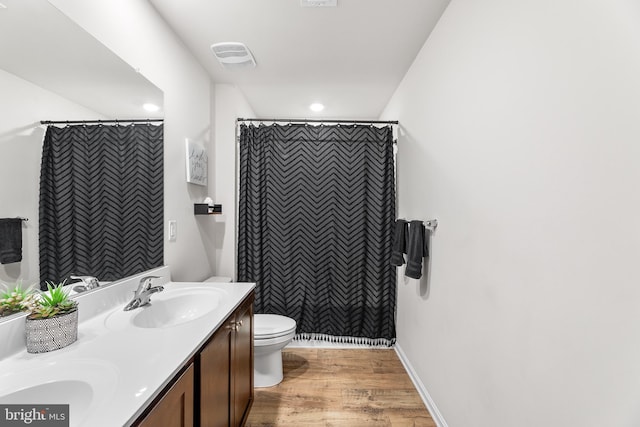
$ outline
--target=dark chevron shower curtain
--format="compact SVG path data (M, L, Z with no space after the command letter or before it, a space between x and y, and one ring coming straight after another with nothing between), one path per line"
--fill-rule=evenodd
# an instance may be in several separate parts
M60 128L49 126L46 131L43 148L40 183L39 228L40 273L41 287L45 288L44 281L61 281L73 274L92 275L103 281L110 281L163 265L163 125L133 124L128 125L79 125Z
M240 181L238 271L239 280L256 282L256 312L282 314L297 321L297 338L380 345L391 345L395 340L396 269L390 263L395 207L394 156L392 129L358 125L314 126L301 124L258 126L242 124L240 128Z

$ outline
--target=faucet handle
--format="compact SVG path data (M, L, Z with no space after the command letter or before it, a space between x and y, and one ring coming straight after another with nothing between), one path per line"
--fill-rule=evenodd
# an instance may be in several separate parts
M158 279L162 277L160 276L146 276L141 279L140 278L139 288L145 290L151 289L150 288L152 283L152 279Z
M94 289L98 287L99 287L99 282L97 278L93 276L82 276L70 275L70 279L83 281L82 282L86 287L86 289Z

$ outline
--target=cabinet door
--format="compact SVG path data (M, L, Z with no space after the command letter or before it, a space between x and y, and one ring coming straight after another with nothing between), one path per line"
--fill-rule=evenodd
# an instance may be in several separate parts
M240 426L244 424L253 399L253 306L253 298L251 298L237 310L235 316L234 339L232 357L233 422L232 426Z
M231 362L232 328L232 324L229 319L214 335L212 339L200 353L200 427L226 427L230 426Z
M194 368L192 363L171 388L154 407L151 411L142 421L138 426L147 427L155 427L159 426L168 427L185 427L194 425L193 417L194 405Z

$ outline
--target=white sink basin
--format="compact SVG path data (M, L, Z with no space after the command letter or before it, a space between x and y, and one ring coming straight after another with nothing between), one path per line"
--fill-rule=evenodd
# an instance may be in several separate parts
M147 306L143 307L132 319L132 325L143 328L161 328L173 326L194 320L208 313L216 308L219 303L219 295L211 292L199 292L181 295L177 295L163 299L157 299Z
M63 380L31 386L0 397L0 401L4 404L23 404L28 403L39 404L69 404L71 408L77 409L87 408L93 399L93 389L87 382L78 380Z
M119 308L105 318L105 325L110 328L121 328L131 326L139 328L167 328L183 324L197 319L215 310L219 305L224 292L217 288L198 287L198 288L173 289L154 294L151 298L151 302L145 306L126 312Z
M44 363L39 367L22 372L13 372L11 376L7 374L0 376L0 400L1 404L42 405L68 404L71 425L79 425L89 412L112 394L115 389L117 371L112 364L100 361L76 360L69 361Z

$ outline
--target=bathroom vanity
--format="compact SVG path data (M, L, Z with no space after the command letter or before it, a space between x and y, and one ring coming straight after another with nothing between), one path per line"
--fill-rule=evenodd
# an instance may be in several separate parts
M242 426L246 420L253 400L253 294L252 292L216 331L208 342L203 345L192 360L178 373L134 424L147 427L162 426L170 427L191 426Z
M0 351L0 404L28 404L35 405L70 404L70 426L181 426L185 425L240 426L244 424L253 400L253 283L190 283L170 282L168 268L164 267L77 296L80 317L78 341L60 350L41 354L28 354L24 348L24 315L0 324L0 338L10 346ZM122 311L142 277L150 274L161 277L155 284L164 286L164 290L152 296L150 305L129 311Z

